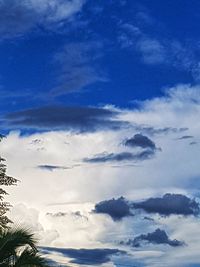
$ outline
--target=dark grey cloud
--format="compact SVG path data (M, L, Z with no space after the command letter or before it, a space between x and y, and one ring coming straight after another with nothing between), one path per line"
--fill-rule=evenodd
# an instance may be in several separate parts
M106 214L110 216L113 220L117 221L123 219L123 218L128 216L132 216L130 205L126 199L122 197L121 197L117 199L106 200L96 204L95 207L94 212L97 213Z
M127 138L124 142L124 145L130 147L139 147L144 149L148 148L154 150L156 149L156 146L154 142L146 136L145 136L141 134L135 134L132 138L128 139Z
M191 141L189 145L197 145L199 143L195 141L192 142Z
M195 200L191 199L184 195L178 194L168 194L170 193L166 194L162 197L152 198L150 198L141 202L135 203L133 203L133 208L138 209L142 209L148 213L158 213L161 215L165 215L167 216L172 214L181 215L186 215L184 216L191 215L198 215L200 211L199 205Z
M194 136L189 135L186 135L182 136L178 138L177 139L177 140L181 140L190 139L194 138Z
M99 82L103 82L108 81L104 74L100 71L97 65L97 61L101 55L101 51L100 53L102 47L101 43L95 42L87 42L85 43L71 43L66 45L63 50L59 52L55 55L54 62L58 67L59 71L57 79L57 85L50 92L50 96L57 96L79 91L94 83Z
M112 162L133 161L138 162L136 161L141 161L151 159L155 154L157 149L155 144L152 140L145 136L141 134L137 134L132 137L133 138L127 139L122 143L127 147L138 147L142 149L141 151L135 153L124 151L126 152L112 153L106 153L98 154L93 157L89 158L86 158L82 161L89 163L99 163Z
M154 219L150 217L146 216L142 219L149 221L154 221Z
M117 249L70 249L47 247L40 247L41 251L45 254L57 253L61 253L62 255L67 257L72 258L71 263L79 264L82 265L98 265L110 262L112 256L121 255L127 254L125 252Z
M75 166L67 166L69 167L64 166L50 165L38 165L37 168L44 170L50 171L59 170L64 170L71 169Z
M51 2L48 0L37 1L33 0L0 0L0 31L1 37L11 37L15 36L20 35L34 28L37 28L38 26L52 29L53 26L58 27L60 22L70 18L74 14L81 10L84 0L71 0L73 1L52 0Z
M126 245L128 245L134 247L140 247L143 243L162 244L168 245L174 247L183 246L184 244L184 242L175 239L173 240L170 239L165 231L158 228L154 232L146 234L142 234L133 239L130 239L127 241L126 242L122 241L121 244Z
M150 159L155 155L155 151L150 149L147 149L137 153L126 152L116 153L106 153L95 155L94 157L88 158L86 158L82 161L89 163L98 163L113 162L132 161L141 161Z
M2 120L2 123L5 123L7 128L18 128L46 130L55 130L64 129L73 131L78 132L91 132L95 131L99 129L118 129L123 126L128 125L128 123L117 120L118 113L108 109L91 107L83 107L49 106L45 106L11 113L6 115Z
M163 197L151 198L141 202L135 202L126 200L123 196L117 199L114 198L109 200L105 200L100 202L95 205L93 212L100 214L106 214L110 216L114 221L120 220L126 217L133 216L134 209L141 209L148 213L157 213L161 215L168 216L172 214L179 215L185 215L183 216L192 215L196 216L199 214L200 210L199 204L195 200L191 199L186 196L179 194L173 194L167 193ZM144 221L145 220L153 221L154 218L144 217Z

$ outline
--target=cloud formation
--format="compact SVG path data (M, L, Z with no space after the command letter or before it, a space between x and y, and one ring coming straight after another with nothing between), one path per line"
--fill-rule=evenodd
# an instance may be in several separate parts
M74 166L69 167L71 166L68 167L64 166L50 165L38 165L37 168L44 170L50 171L59 170L63 170L72 169L73 167Z
M167 193L162 197L152 198L139 202L129 201L122 197L115 199L106 200L98 203L95 206L94 213L100 213L107 214L112 217L113 220L120 220L125 217L129 216L133 216L133 210L141 209L148 213L158 213L159 215L163 215L168 216L173 214L176 215L198 215L200 211L199 203L191 199L186 196L179 194L175 194Z
M57 218L70 216L78 219L81 218L88 220L88 218L80 213L80 211L75 211L77 212L71 212L70 214L65 212L49 213L46 214L46 215L51 217L53 218Z
M122 197L121 197L117 199L106 200L96 204L95 207L94 212L97 213L104 214L108 214L113 220L117 221L122 219L125 217L134 215L131 212L130 206L126 199Z
M146 136L145 136L141 134L135 134L133 137L124 141L124 145L130 147L139 147L144 149L148 148L154 150L156 149L156 146L154 142Z
M200 66L199 61L198 46L196 40L194 40L191 42L186 41L182 42L175 38L164 37L161 35L158 37L149 33L148 29L150 28L157 27L157 31L163 30L163 24L160 29L160 21L157 21L148 14L148 12L139 12L143 18L149 18L141 20L141 16L136 15L136 19L133 23L127 22L121 23L119 33L118 39L120 44L123 49L127 49L130 51L136 52L140 57L142 62L147 65L159 66L161 65L176 69L190 74L195 82L199 82L200 77L199 72Z
M127 152L115 153L107 153L99 154L93 157L84 159L84 162L91 163L98 163L113 162L132 161L136 162L150 159L155 155L155 152L151 150L147 149L146 150L136 153Z
M21 182L19 186L13 190L9 197L11 203L23 202L30 207L37 208L40 222L43 227L41 245L46 246L79 248L84 247L94 248L117 244L122 240L132 239L144 233L152 233L155 228L165 229L169 236L169 240L184 240L187 245L172 250L167 246L155 246L153 250L149 251L152 246L147 240L148 247L141 247L136 250L132 250L134 257L140 256L139 262L147 266L178 266L183 266L187 260L199 263L199 216L176 216L183 215L198 214L198 199L194 202L192 196L199 196L199 147L195 145L189 146L190 139L185 142L176 140L181 136L192 135L198 142L200 138L198 121L200 112L200 100L199 87L193 87L184 85L169 90L165 96L142 102L137 110L125 110L114 108L119 120L128 121L134 127L121 128L117 131L108 131L82 132L78 134L68 131L58 131L40 132L28 135L12 132L0 144L2 156L8 160L9 174L20 178ZM35 167L39 165L67 166L82 162L83 158L92 158L94 154L98 154L104 151L111 151L117 154L124 150L131 153L147 149L138 147L134 148L121 146L122 140L138 133L148 136L156 145L162 146L162 152L152 160L147 161L143 164L118 164L118 168L112 168L113 164L94 164L83 164L78 168L63 170L48 172ZM122 195L128 199L129 211L134 212L134 217L126 216L117 221L112 219L108 213L99 213L91 212L99 201L111 198ZM21 213L17 210L15 214L35 226L35 220L23 215L28 212L22 206ZM166 192L173 192L184 197L174 197L170 193L168 202L162 195ZM88 218L71 215L77 211ZM153 208L147 205L149 199L153 199ZM142 208L133 208L138 202L142 204ZM149 213L154 221L144 219ZM47 212L58 215L48 217ZM159 263L155 264L155 256L158 260L159 254ZM59 212L68 214L59 217ZM35 190L29 190L29 188L38 188ZM52 201L52 194L56 200Z
M84 265L99 265L101 264L110 262L112 256L121 254L125 254L126 253L117 249L70 249L58 248L46 247L42 247L41 249L43 253L44 253L48 254L52 252L56 253L60 253L63 255L73 259L69 262Z
M185 135L180 137L177 139L180 140L191 139L195 137L190 135L189 135Z
M59 0L5 0L0 0L0 11L1 15L0 20L0 30L1 36L6 37L11 37L23 34L24 33L39 26L42 27L51 27L56 24L56 27L59 26L59 23L68 19L79 11L80 11L85 1L83 0L65 0L67 1Z
M191 215L198 215L200 211L199 205L195 200L191 199L186 196L179 194L173 194L167 193L169 194L166 194L162 197L154 198L150 198L144 201L132 204L135 209L142 209L148 213L157 213L161 215L165 215L168 216L172 214L181 215L186 215L184 216Z
M145 243L160 244L158 245L163 244L168 245L174 247L184 246L184 242L176 240L177 239L172 240L170 239L165 231L158 228L154 232L146 234L142 234L138 236L133 239L129 239L129 240L125 242L121 242L121 244L126 245L128 245L134 247L138 247L142 246L145 241Z
M89 158L86 158L82 161L89 163L100 163L113 162L132 161L136 162L151 159L155 154L156 150L156 146L154 142L152 140L145 136L141 134L135 134L134 137L125 140L123 143L126 147L132 147L130 148L138 147L142 149L141 151L134 153L128 151L124 152L114 153L106 153L98 154L93 157Z
M45 130L60 130L62 129L80 132L92 132L98 129L119 129L121 126L127 124L124 122L117 120L118 112L107 109L91 107L81 107L49 106L44 107L40 107L17 112L11 113L5 116L6 123L8 123L7 127L16 128L27 128Z
M142 37L142 39L138 41L136 48L136 50L137 50L141 53L144 63L149 64L160 64L165 63L166 57L166 53L165 48L159 41L155 39L145 38L143 39Z
M189 129L186 127L181 128L171 127L158 128L143 126L136 126L136 130L139 131L140 131L146 134L151 135L162 135L162 134L166 135L172 133L181 133L186 131Z
M97 82L104 82L107 80L104 76L104 74L99 71L96 65L96 61L101 55L100 51L102 46L101 43L95 42L84 42L80 43L70 43L66 45L62 50L55 55L54 60L54 64L60 68L60 72L57 79L57 84L50 92L50 96L57 96L75 92L79 92L80 90L85 88L90 85Z

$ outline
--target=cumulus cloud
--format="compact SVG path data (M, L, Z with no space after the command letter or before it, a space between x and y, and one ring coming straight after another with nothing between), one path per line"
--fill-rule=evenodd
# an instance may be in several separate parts
M11 113L5 116L5 123L7 123L7 127L14 128L28 128L44 130L48 130L52 129L57 130L65 129L66 130L70 130L78 132L90 132L94 131L98 129L116 129L120 127L126 123L118 120L117 119L117 112L107 109L103 108L89 107L81 107L49 106L45 106L47 107L42 107L30 109L22 111Z
M200 211L199 205L195 200L191 199L186 196L179 194L168 194L170 193L166 194L162 197L156 198L150 198L144 201L132 204L135 209L142 209L147 212L150 213L158 213L162 215L167 215L167 216L172 214L183 215L198 215Z
M9 215L14 221L16 225L22 225L23 227L25 226L31 228L34 232L39 233L37 232L42 232L44 229L42 225L39 221L39 213L37 209L31 208L26 205L22 203L16 205L15 206L10 213L10 215Z
M176 240L177 239L172 240L170 239L165 231L158 228L154 232L146 234L142 234L138 236L133 239L129 239L129 240L125 242L121 242L121 244L123 244L135 247L140 247L143 243L143 241L154 244L165 244L174 247L183 246L184 244L184 242Z
M0 11L1 15L0 22L0 30L1 36L6 37L11 37L22 34L38 26L46 27L55 25L58 26L57 24L70 18L79 11L80 11L85 1L83 0L71 0L73 1L65 0L67 1L59 0L19 0L21 1L13 0L0 0Z
M126 253L117 249L68 249L58 248L46 247L42 247L42 252L47 254L53 252L61 253L61 254L70 258L72 258L73 259L69 262L84 265L101 265L101 264L110 262L112 256L117 255L124 254Z
M40 246L64 247L77 248L83 247L88 248L94 247L97 248L102 247L100 241L100 240L104 238L104 233L108 231L109 233L112 230L116 231L114 224L111 220L105 224L107 218L101 218L91 213L91 209L92 205L89 203L84 203L83 205L75 203L70 204L68 203L64 205L50 205L45 207L35 208L31 208L24 204L18 204L13 207L9 215L9 216L13 221L15 225L19 225L24 227L31 228L34 232L39 241ZM82 211L78 211L79 208ZM53 259L53 256L50 258Z
M107 214L114 220L120 220L128 216L132 216L131 210L129 204L125 198L121 197L117 199L106 200L96 204L95 207L94 212L97 213Z

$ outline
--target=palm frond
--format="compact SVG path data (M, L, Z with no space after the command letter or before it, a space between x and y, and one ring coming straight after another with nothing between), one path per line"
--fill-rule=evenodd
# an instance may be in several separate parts
M2 262L8 258L21 247L27 246L31 247L34 252L38 251L37 250L35 245L37 240L36 240L34 236L29 230L25 229L12 229L8 230L2 229L0 231L0 262Z
M27 248L22 252L20 256L18 256L14 265L12 266L15 267L47 267L46 263L44 259L42 256L32 250L31 250Z

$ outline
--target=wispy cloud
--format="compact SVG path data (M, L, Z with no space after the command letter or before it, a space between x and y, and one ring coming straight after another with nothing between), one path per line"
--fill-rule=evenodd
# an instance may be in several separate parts
M175 38L164 37L163 35L157 36L159 35L154 34L154 30L155 26L159 32L159 26L160 22L155 20L147 11L144 11L136 13L136 18L133 23L129 22L120 23L118 40L122 48L139 54L142 62L148 65L163 65L172 68L187 72L192 76L195 82L199 82L200 78L200 60L198 50L198 40L188 40L180 41Z
M165 65L167 58L166 49L158 40L149 38L142 38L140 41L139 39L136 46L136 50L141 54L143 62L147 64L151 64L153 65L160 64L164 63Z
M24 0L20 1L14 0L2 0L0 3L0 11L1 15L0 22L0 32L2 37L11 37L23 34L24 33L39 26L42 27L59 26L59 23L68 19L79 11L80 11L85 1L83 0L74 0L70 1L54 0L49 1L47 0L30 0L26 1Z
M85 43L74 43L68 44L59 52L55 55L54 59L54 63L58 66L60 70L58 76L55 87L50 92L50 96L57 96L75 92L80 92L81 89L85 88L94 83L99 82L103 82L107 81L105 75L99 70L97 66L96 61L101 55L101 44L97 42L87 42Z

